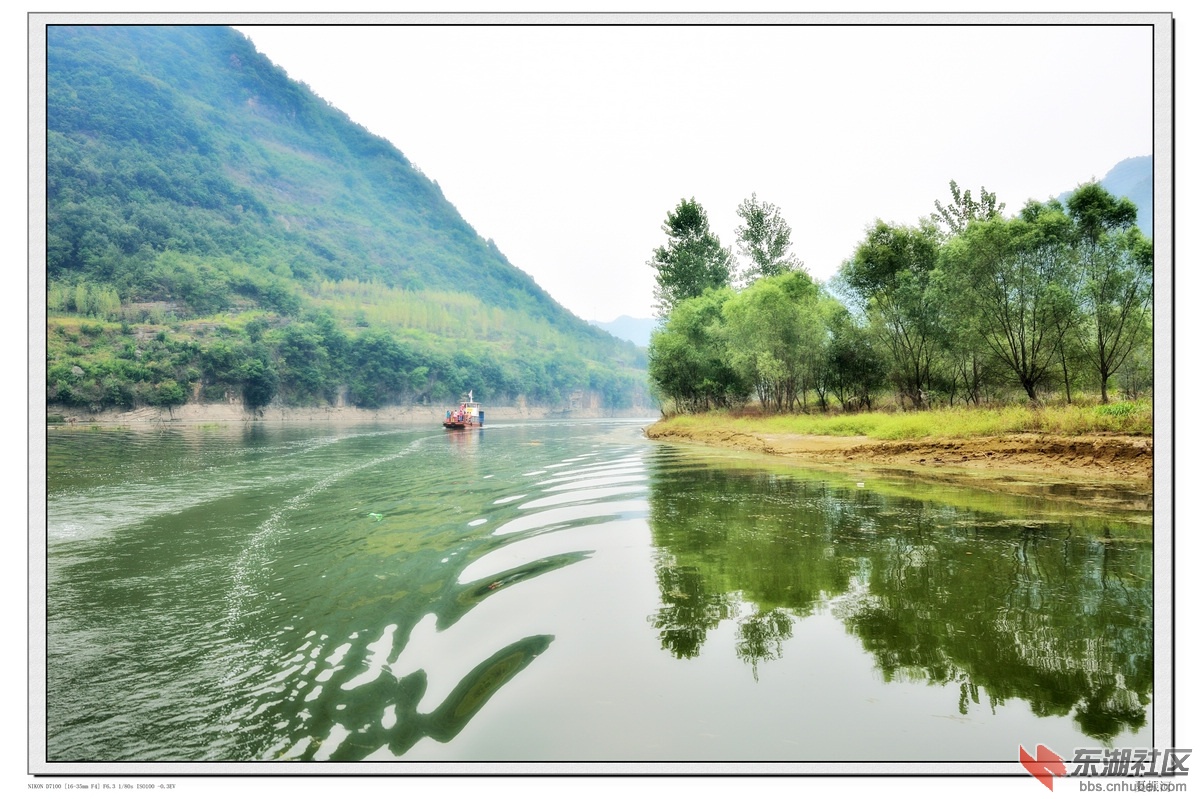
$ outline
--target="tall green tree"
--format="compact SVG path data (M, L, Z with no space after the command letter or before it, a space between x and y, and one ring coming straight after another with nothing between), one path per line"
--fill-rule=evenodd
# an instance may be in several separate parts
M886 376L885 360L876 349L875 341L865 328L859 325L846 308L839 304L838 309L829 314L826 322L830 335L826 351L826 378L829 388L845 411L864 409L869 411L872 407L874 391L883 384Z
M1038 399L1037 390L1059 355L1061 339L1067 332L1074 306L1069 287L1073 279L1069 248L1071 225L1058 202L1045 203L1029 202L1018 218L1007 220L999 217L970 223L965 231L948 245L945 263L956 288L967 301L977 328L990 352L1005 365L1032 402Z
M1078 307L1085 320L1081 326L1083 348L1099 380L1102 402L1109 403L1108 380L1120 369L1148 327L1145 322L1151 312L1153 280L1153 245L1136 227L1137 207L1127 198L1117 199L1096 182L1078 188L1067 200L1068 212L1076 227L1075 250L1079 264Z
M926 390L929 386L939 323L939 307L930 289L939 258L939 233L928 223L916 227L894 226L878 220L840 272L841 280L864 308L871 326L884 343L892 362L892 378L898 391L916 407L926 406Z
M938 355L934 369L938 385L952 406L956 397L961 396L967 404L979 404L984 400L989 384L995 383L995 360L983 339L973 300L962 289L961 283L943 260L931 285L932 296L939 309L941 319L936 331Z
M710 229L707 214L699 203L693 198L682 200L668 215L662 229L668 238L667 244L656 248L648 264L655 270L656 282L654 297L659 318L667 318L674 307L682 301L701 296L706 289L729 286L732 278L733 257L730 250L721 246L719 239Z
M737 209L738 215L744 223L735 229L740 254L749 259L749 264L742 272L739 279L742 285L749 285L759 278L771 277L802 268L803 264L789 252L791 245L791 228L776 205L758 200L756 194L752 194L751 198L744 200Z

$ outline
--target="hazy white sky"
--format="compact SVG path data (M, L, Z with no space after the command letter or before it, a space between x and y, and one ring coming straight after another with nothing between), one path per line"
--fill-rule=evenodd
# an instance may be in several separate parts
M377 26L238 26L268 58L371 131L387 138L439 185L466 220L570 310L587 319L652 315L653 272L645 263L666 238L660 226L681 198L696 197L724 245L735 245L736 208L750 194L778 205L793 229L793 251L818 280L832 276L876 218L911 225L948 197L951 178L977 195L981 185L996 193L1013 214L1030 198L1043 199L1105 174L1118 160L1152 153L1152 41L1149 27L987 25L957 26Z

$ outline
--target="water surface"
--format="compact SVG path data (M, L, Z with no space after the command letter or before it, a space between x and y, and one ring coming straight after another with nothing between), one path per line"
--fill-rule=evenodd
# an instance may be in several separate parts
M1045 743L1061 753L1079 746L1150 746L1153 708L1152 551L1149 520L1068 501L934 485L900 475L815 472L748 457L730 458L644 439L637 422L506 423L463 433L368 424L339 428L260 424L127 430L55 429L48 432L47 752L55 761L1014 761L1017 744Z

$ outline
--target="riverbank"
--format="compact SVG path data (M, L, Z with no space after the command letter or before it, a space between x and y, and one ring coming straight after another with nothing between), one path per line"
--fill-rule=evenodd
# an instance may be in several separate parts
M385 422L424 424L437 424L444 418L446 407L422 406L389 406L377 409L367 409L348 406L290 407L271 405L256 411L247 410L241 403L189 403L172 409L146 407L130 410L109 410L94 412L63 406L47 406L47 418L62 418L65 424L82 424L112 426L135 426L151 424L226 423L265 421L270 422L344 423ZM558 419L632 418L652 418L659 415L658 409L558 409L522 405L518 406L485 406L485 420L492 421Z
M931 436L893 441L865 435L825 435L748 431L745 420L734 420L736 424L721 425L718 419L702 426L686 427L662 420L646 428L648 438L743 450L814 463L868 465L898 467L930 473L990 475L1002 472L1016 472L1058 479L1117 482L1151 489L1153 473L1153 436L1110 433L1057 434L1042 432L1027 432L966 436Z

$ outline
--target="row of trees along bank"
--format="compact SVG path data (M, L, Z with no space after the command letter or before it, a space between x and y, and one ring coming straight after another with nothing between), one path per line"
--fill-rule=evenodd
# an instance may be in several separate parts
M1005 217L994 193L981 189L978 201L951 181L952 199L912 226L876 222L830 282L818 285L790 253L791 230L778 208L753 196L738 207L737 247L746 265L739 270L734 255L709 228L706 212L695 199L682 200L666 218L667 243L655 250L649 264L656 272L656 308L662 323L649 344L649 375L658 394L682 412L738 406L755 397L764 409L776 412L830 408L835 402L844 410L870 409L890 390L900 408L1018 400L1040 403L1056 393L1069 403L1083 392L1097 393L1106 404L1115 388L1131 399L1151 388L1153 248L1135 225L1137 208L1129 199L1117 199L1096 182L1080 186L1062 203L1029 201L1017 216Z

